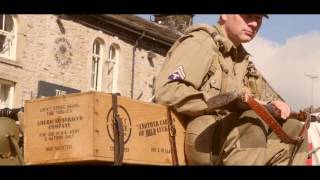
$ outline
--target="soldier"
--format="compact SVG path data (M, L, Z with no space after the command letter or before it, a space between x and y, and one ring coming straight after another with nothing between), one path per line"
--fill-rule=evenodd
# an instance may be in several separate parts
M213 27L206 25L195 25L186 30L185 35L179 38L169 50L164 64L157 78L155 98L156 102L170 106L179 113L186 115L187 122L185 142L185 149L187 164L192 165L285 165L289 164L304 165L307 158L307 139L298 145L283 143L258 115L253 110L225 109L214 109L209 107L209 98L228 92L246 93L252 95L262 104L267 104L266 101L259 100L262 91L257 84L262 79L249 59L249 55L241 44L249 42L254 38L260 28L263 18L269 16L261 14L221 14L218 23ZM294 119L287 119L290 113L290 107L280 100L271 99L269 103L273 105L281 115L281 124L284 130L290 135L297 135L302 127L301 123Z
M3 165L22 165L24 164L23 157L23 151L21 142L20 135L21 132L19 127L16 123L17 119L21 122L22 118L21 115L22 112L18 112L22 109L21 108L13 109L4 108L6 109L0 109L0 166Z

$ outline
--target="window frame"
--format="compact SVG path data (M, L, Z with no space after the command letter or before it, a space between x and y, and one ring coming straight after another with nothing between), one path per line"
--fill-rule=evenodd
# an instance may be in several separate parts
M0 96L2 96L2 92L1 94L2 89L2 85L6 85L9 86L8 95L7 100L8 98L7 102L3 103L2 103L0 99L0 109L8 107L6 108L13 108L14 95L15 87L15 83L11 81L2 79L0 79ZM4 105L6 106L3 106Z
M113 67L112 74L112 85L110 94L111 93L117 93L118 91L118 76L119 62L120 46L118 44L114 43L112 43L109 48L108 54L108 58L106 62L107 64L107 72L109 71L110 65L111 63ZM114 50L114 57L113 60L111 56L112 54L112 50ZM109 92L109 89L108 90Z
M2 27L0 27L0 35L3 35L5 40L8 38L6 37L12 36L8 39L10 39L10 41L6 41L10 43L8 46L9 51L8 55L7 53L0 52L0 57L15 61L16 59L16 54L17 36L17 27L16 18L12 15L4 14L0 14L0 18L2 18ZM12 31L10 32L5 30L6 20L5 20L8 15L12 20ZM2 43L5 44L6 42Z
M104 59L104 48L105 44L103 40L100 38L95 38L94 42L93 40L91 55L91 60L90 79L90 89L93 90L97 91L101 91L102 77L102 63ZM96 49L99 45L99 51L100 52L96 53Z

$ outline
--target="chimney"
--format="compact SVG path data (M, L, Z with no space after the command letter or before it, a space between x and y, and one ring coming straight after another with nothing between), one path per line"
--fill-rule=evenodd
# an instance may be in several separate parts
M193 14L181 15L163 14L155 14L154 17L155 17L154 20L157 24L168 26L169 29L178 31L183 32L184 32L185 29L193 24Z

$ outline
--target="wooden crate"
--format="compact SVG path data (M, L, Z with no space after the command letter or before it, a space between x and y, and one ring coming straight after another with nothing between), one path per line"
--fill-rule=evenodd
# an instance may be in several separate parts
M101 163L114 162L114 150L112 120L112 95L98 92L87 92L54 97L50 97L39 99L26 101L25 105L24 120L25 131L24 138L24 154L26 165L65 163ZM168 128L167 107L158 104L148 103L118 96L118 112L124 125L124 137L125 145L123 162L130 164L163 165L172 165L171 147L170 145ZM185 127L182 119L175 114L171 113L176 130L176 143L179 165L185 165L184 144Z

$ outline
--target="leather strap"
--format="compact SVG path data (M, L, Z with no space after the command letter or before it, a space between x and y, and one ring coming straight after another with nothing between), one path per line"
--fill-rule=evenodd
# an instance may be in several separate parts
M112 94L112 99L113 117L113 125L114 143L114 164L115 166L122 165L123 158L124 154L124 137L123 126L122 121L118 113L117 94Z
M243 101L247 103L251 109L255 111L270 127L280 139L282 141L289 144L295 144L299 143L303 141L307 133L306 132L310 124L310 115L304 112L297 113L293 113L293 116L298 119L302 121L303 121L304 119L305 123L298 136L296 137L291 137L285 132L283 130L280 124L278 123L267 109L267 108L256 101L253 97L249 96L245 97L247 98L243 98Z
M176 142L175 138L176 134L176 130L175 127L171 114L171 109L169 106L167 109L168 125L169 138L171 149L172 162L174 166L178 166L179 164L177 153Z

